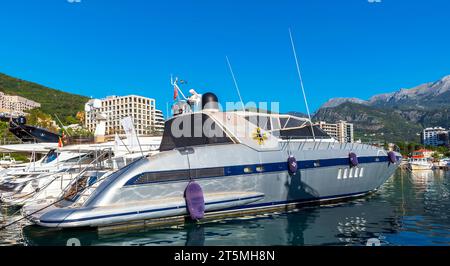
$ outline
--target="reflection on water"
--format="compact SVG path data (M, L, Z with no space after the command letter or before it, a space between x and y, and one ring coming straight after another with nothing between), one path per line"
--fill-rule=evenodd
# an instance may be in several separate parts
M427 171L410 173L399 170L379 191L364 198L333 205L318 207L308 207L287 213L280 213L224 220L202 224L191 224L163 229L143 230L111 234L101 234L94 230L63 230L46 229L35 226L15 227L1 233L0 244L5 245L17 244L34 245L65 245L70 238L78 238L82 245L175 245L179 246L226 245L365 245L369 238L379 238L383 245L450 245L449 197L450 185L450 172L436 171ZM2 213L2 217L12 218Z
M23 220L11 226L4 230L0 231L0 246L10 245L23 245L24 243L22 235L22 228L26 226L27 222ZM0 227L6 225L15 221L21 218L20 210L13 208L7 208L1 205L0 218Z

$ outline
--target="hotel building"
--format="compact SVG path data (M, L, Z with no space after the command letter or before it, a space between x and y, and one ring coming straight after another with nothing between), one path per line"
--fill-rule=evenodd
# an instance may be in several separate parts
M421 136L422 144L429 146L444 146L449 145L449 131L441 127L429 127L431 128L426 128L422 131Z
M103 114L106 119L106 136L111 136L117 134L125 134L124 130L121 124L122 119L129 116L133 119L134 126L136 130L136 134L140 136L153 134L157 129L161 127L161 123L165 123L160 119L163 113L155 108L155 99L134 95L129 95L127 96L109 96L104 99L100 100L101 106L86 111L85 116L85 127L94 133L97 123L96 119L98 114ZM93 101L92 99L88 104Z
M164 131L164 127L165 121L162 111L161 111L157 109L155 111L155 118L154 131L161 133Z
M32 109L41 107L41 104L23 97L14 95L6 95L5 93L1 92L0 93L0 112L10 114L14 116L21 116L26 115L25 111Z
M353 143L354 141L354 127L352 123L348 123L345 121L340 121L337 123L327 123L323 121L320 121L318 125L323 130L329 135L333 137L338 141L341 143Z

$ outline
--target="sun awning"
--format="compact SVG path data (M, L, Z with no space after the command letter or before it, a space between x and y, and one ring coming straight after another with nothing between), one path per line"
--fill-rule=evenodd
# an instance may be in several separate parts
M25 153L30 153L34 152L39 153L46 153L52 149L54 149L58 147L58 143L36 143L34 144L18 144L4 145L0 145L0 152L3 153L7 153L5 152L12 153L16 152Z

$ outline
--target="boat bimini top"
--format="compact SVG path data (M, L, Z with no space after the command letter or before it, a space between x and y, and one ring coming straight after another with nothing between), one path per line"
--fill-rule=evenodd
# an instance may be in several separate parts
M311 126L311 122L307 119L286 115L237 111L229 112L221 112L214 110L204 110L198 112L186 113L178 115L166 121L160 151L166 151L184 147L217 144L243 144L257 150L277 149L281 141L312 141L315 139L319 139L324 142L335 142L336 140L328 135L317 126ZM312 127L314 130L314 135L312 132Z

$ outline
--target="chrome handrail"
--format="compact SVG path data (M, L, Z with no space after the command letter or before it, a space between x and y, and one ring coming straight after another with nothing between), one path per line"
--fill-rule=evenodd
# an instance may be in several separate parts
M73 183L78 182L78 179L87 171L90 166L94 165L94 163L99 161L103 156L109 153L110 155L112 150L111 148L108 148L103 150L104 152L102 153L87 166L79 172L75 178L73 178L71 182L65 187L57 198L61 198L73 184ZM77 188L78 190L78 187Z

